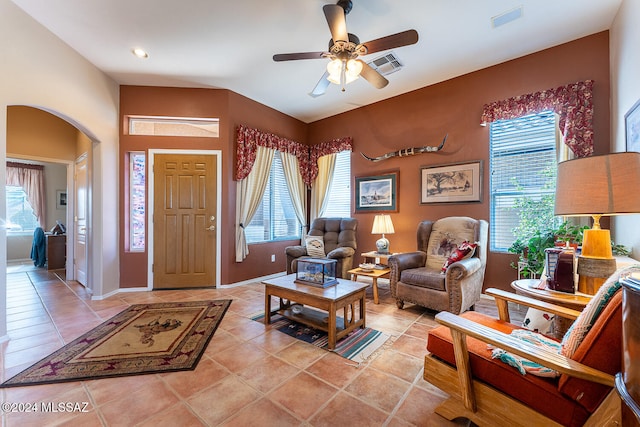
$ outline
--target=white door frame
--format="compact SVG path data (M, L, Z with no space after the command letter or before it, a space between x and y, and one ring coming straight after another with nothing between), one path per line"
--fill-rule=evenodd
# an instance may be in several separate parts
M148 176L148 198L146 205L148 209L147 216L147 234L148 273L147 290L153 290L153 265L154 255L153 251L154 245L153 226L154 204L154 163L156 154L171 154L178 155L182 154L189 155L197 154L206 155L216 155L216 192L217 196L216 205L216 216L218 225L216 228L216 269L215 273L216 281L216 286L220 286L221 268L221 225L222 181L222 150L193 150L171 149L149 149L149 161L147 166Z

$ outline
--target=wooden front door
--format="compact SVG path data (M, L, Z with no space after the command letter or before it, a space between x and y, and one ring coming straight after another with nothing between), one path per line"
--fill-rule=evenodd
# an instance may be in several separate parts
M217 202L217 155L200 154L156 154L154 158L154 204L153 237L153 288L158 289L208 287L216 286L217 256L216 252Z

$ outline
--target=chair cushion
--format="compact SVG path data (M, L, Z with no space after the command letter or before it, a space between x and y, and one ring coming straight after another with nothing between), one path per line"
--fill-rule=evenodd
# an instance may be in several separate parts
M426 267L425 267L402 270L400 276L400 282L409 285L441 291L445 290L445 276L441 274L439 270L435 271Z
M465 241L474 242L478 239L478 221L474 219L465 217L449 217L438 220L433 224L427 248L427 257L426 266L433 270L440 271L448 257L454 252L458 245Z
M622 310L623 291L619 290L611 299L579 346L574 353L572 359L606 373L613 375L622 370ZM590 412L594 412L612 388L566 375L561 375L559 383L560 392L576 401Z
M305 241L307 253L309 256L314 257L321 258L326 256L325 251L324 244L324 240L322 236L306 236Z
M518 400L557 422L564 425L577 426L582 426L589 416L589 412L576 402L559 392L558 387L558 378L547 378L530 375L522 375L514 368L500 361L491 358L491 350L486 343L468 336L467 343L470 358L469 362L473 373L474 378L486 383ZM428 337L427 350L435 356L450 364L455 366L455 359L450 329L444 326L439 326L430 331ZM461 316L507 334L520 327L476 312L464 312Z

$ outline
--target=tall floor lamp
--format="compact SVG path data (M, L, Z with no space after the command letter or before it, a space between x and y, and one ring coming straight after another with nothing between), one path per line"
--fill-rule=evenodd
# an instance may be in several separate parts
M616 269L616 262L612 255L610 231L600 228L600 217L624 214L640 213L640 152L623 152L604 155L580 158L559 163L558 168L555 202L555 215L566 216L591 216L594 222L592 228L584 232L582 252L578 259L579 291L589 294L594 294L604 282Z

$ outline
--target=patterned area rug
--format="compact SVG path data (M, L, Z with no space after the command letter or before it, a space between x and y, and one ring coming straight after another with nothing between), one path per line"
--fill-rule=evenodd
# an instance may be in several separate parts
M364 362L369 356L383 345L389 338L389 336L379 331L369 328L355 330L337 342L334 352L343 357L358 363ZM298 339L324 349L328 351L328 334L325 332L288 319L278 314L271 315L271 326L275 328L279 331ZM254 320L263 323L264 321L264 313L250 317Z
M21 386L131 375L187 370L191 370L195 368L230 304L232 300L212 300L191 302L143 304L134 305L103 323L0 385L0 387Z

